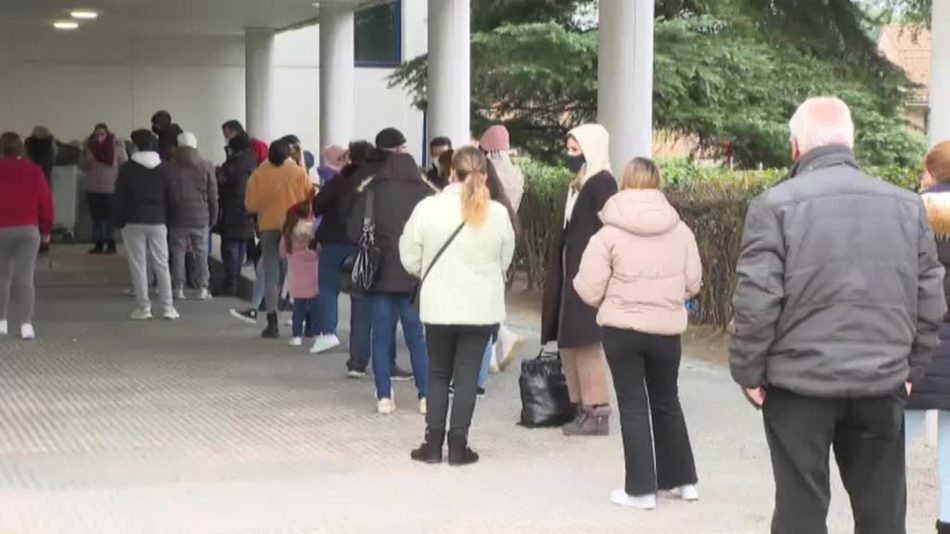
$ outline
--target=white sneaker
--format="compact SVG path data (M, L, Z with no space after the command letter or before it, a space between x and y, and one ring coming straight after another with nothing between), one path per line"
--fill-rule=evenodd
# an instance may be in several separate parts
M365 377L366 376L366 372L362 372L357 370L349 370L347 373L347 377L350 379L361 379Z
M699 494L697 485L686 485L671 489L668 493L673 497L687 501L694 502L699 500Z
M326 352L340 346L340 342L337 336L333 334L321 335L317 337L309 353L316 354Z
M9 334L8 324L8 320L0 320L0 336L5 336Z
M396 410L396 405L392 399L385 398L377 400L377 413L380 415L392 415Z
M427 415L427 398L423 398L419 400L419 413L424 416Z
M34 340L36 336L34 328L31 324L21 324L21 338L24 340Z
M212 299L212 295L208 288L202 288L199 293L198 298L199 300L204 301L208 301Z
M656 508L657 504L657 498L655 494L640 496L634 496L628 495L624 489L620 488L612 492L610 498L611 502L620 506L628 507L643 510L652 510Z
M147 320L151 320L153 317L150 309L137 309L130 314L130 319L140 321Z
M163 316L164 320L176 320L180 318L180 315L175 308L169 308L164 311Z
M178 289L174 291L173 299L181 301L186 300L186 296L183 289Z
M300 337L292 337L289 341L289 345L292 347L301 347L303 344L303 339Z

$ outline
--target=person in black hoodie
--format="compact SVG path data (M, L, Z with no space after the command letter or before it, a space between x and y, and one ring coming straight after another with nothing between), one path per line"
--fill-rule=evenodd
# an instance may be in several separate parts
M405 138L397 129L389 128L377 134L376 147L387 153L385 162L377 173L365 179L357 188L357 197L347 219L347 236L351 242L359 242L364 216L371 216L375 225L375 238L380 256L376 279L369 292L373 334L372 339L372 360L377 392L377 412L382 415L392 414L395 410L390 373L392 363L390 355L395 345L394 329L397 321L401 321L405 338L409 349L419 400L419 412L426 413L428 361L423 326L412 298L419 281L403 268L399 255L398 241L415 206L434 191L423 178L413 157L404 152ZM373 211L366 213L368 196L373 196Z
M247 212L244 204L247 184L251 175L258 166L256 156L252 149L250 138L245 134L233 136L228 142L228 157L221 169L222 181L219 185L219 198L220 216L216 230L222 237L221 247L225 273L224 280L217 292L218 296L235 296L237 292L238 277L247 253L247 243L255 237L255 225L253 216Z
M152 133L146 130L137 130L130 135L137 150L128 162L121 166L115 187L112 210L115 226L121 228L123 241L126 247L133 285L138 307L131 315L132 320L147 320L152 318L151 305L148 292L148 267L152 268L158 281L158 289L165 319L178 319L179 315L173 304L168 258L167 213L172 195L172 180L168 169L161 161L157 151L158 141Z
M178 146L178 136L184 132L178 124L173 123L171 115L168 111L163 110L155 113L152 117L152 130L158 138L158 145L157 150L163 161L168 161L172 159Z

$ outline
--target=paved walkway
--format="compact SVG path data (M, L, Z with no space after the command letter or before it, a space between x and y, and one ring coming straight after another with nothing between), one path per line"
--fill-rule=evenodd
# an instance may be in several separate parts
M344 352L316 357L278 342L260 340L258 330L232 320L225 311L237 301L183 302L181 322L133 323L125 319L133 303L124 293L122 258L84 259L71 247L43 264L36 343L0 338L0 533L434 533L766 533L773 489L760 419L739 396L724 368L694 360L685 361L681 385L700 472L703 500L695 504L662 501L657 511L640 513L611 506L607 494L622 483L623 472L618 427L608 439L567 439L555 430L527 430L515 427L519 407L516 370L493 378L487 399L478 404L472 442L484 461L465 469L416 465L407 456L423 434L423 420L415 411L411 385L397 385L398 414L387 418L376 416L371 382L344 379ZM913 458L909 533L932 533L936 490L931 448L920 445ZM838 485L831 515L832 533L848 533L849 507Z

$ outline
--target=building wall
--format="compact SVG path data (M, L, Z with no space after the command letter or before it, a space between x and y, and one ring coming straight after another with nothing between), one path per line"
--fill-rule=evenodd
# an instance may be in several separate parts
M220 124L231 118L245 119L244 45L242 36L186 36L164 37L89 32L55 33L20 32L0 32L0 130L13 130L27 135L35 125L47 125L62 142L84 140L97 122L104 122L125 139L134 128L150 127L150 117L155 111L166 108L185 130L196 133L201 151L212 161L219 162L224 158ZM318 27L310 27L278 35L275 45L276 54L274 131L297 134L314 152L319 145L319 78ZM388 89L384 79L393 69L358 69L357 78L355 134L371 140L379 129L391 125L405 131L412 152L418 156L422 142L422 114L412 108L409 97L400 89ZM425 44L417 35L425 35L425 2L404 2L403 36L404 57L409 58L425 52Z

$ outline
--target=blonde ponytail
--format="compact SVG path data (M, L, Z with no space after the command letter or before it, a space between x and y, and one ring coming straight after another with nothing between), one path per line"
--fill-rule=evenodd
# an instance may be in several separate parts
M487 161L483 153L475 147L467 146L457 151L453 157L452 163L458 180L463 183L462 200L462 214L465 224L473 226L480 226L486 220L490 203L490 193L487 183Z

